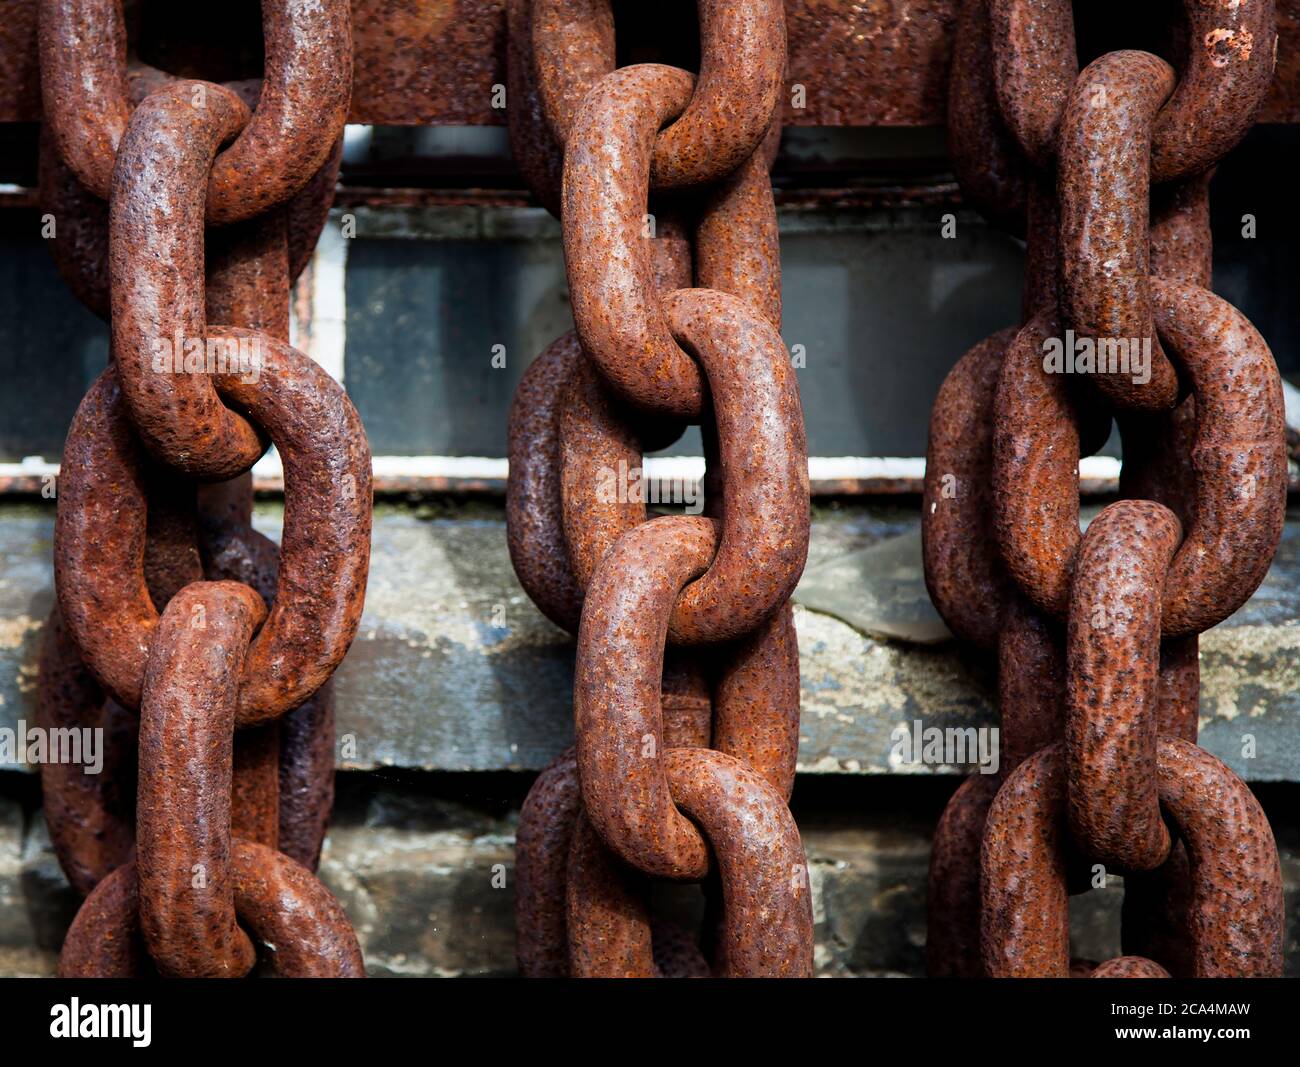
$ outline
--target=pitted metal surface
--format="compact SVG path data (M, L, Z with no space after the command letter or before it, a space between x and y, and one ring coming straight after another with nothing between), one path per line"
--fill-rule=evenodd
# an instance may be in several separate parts
M517 921L519 969L530 976L808 976L812 969L812 917L804 852L788 809L798 742L798 654L788 599L804 567L808 544L807 448L794 370L780 335L780 273L770 167L780 133L775 113L786 59L782 6L772 0L699 4L700 72L647 63L615 69L615 19L606 0L511 0L510 11L511 144L537 197L561 218L576 331L554 343L524 375L510 414L509 544L520 583L546 615L578 636L574 705L577 746L539 777L520 815ZM645 496L641 457L674 441L688 422L700 422L707 459L703 501L677 500L690 514L659 516ZM655 917L648 896L653 879L704 881L710 916L701 941ZM562 196L555 195L556 156L563 154Z
M332 800L333 722L328 681L357 632L368 569L371 514L370 455L363 428L343 390L314 362L289 346L289 288L311 255L332 201L351 80L350 5L344 0L268 0L263 5L265 68L262 79L224 84L178 78L128 60L121 4L114 0L42 1L40 36L46 116L41 190L76 240L58 243L60 271L92 310L112 318L114 352L79 409L66 442L55 543L56 607L41 662L41 718L51 724L103 725L107 731L106 776L91 789L61 771L44 775L51 840L72 884L86 897L64 945L59 971L69 976L243 976L263 953L280 975L360 976L365 973L355 935L339 904L314 876ZM279 547L252 530L252 467L269 441L282 452L292 510Z
M928 962L932 975L1174 977L1280 975L1281 896L1276 845L1248 788L1225 766L1198 747L1199 635L1240 608L1262 581L1280 539L1286 503L1281 382L1267 345L1241 313L1211 292L1208 182L1214 167L1247 131L1268 91L1276 37L1274 3L1183 4L1183 20L1164 37L1188 42L1185 56L1111 50L1079 71L1075 32L1091 12L1066 0L966 0L952 71L948 136L962 188L990 219L1028 238L1022 326L987 339L955 365L932 411L923 516L926 578L934 603L956 635L986 647L998 641L1002 760L996 778L972 777L952 798L937 831L931 863ZM1069 959L1069 894L1085 890L1083 863L1126 876L1122 957L1097 964ZM1079 534L1079 459L1098 448L1117 421L1124 448L1121 496ZM1088 24L1089 39L1107 41L1120 27Z

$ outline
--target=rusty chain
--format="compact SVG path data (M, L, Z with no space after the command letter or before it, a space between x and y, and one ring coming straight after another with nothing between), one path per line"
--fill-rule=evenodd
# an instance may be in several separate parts
M935 975L1146 977L1264 976L1282 973L1283 907L1279 856L1267 821L1250 791L1224 764L1197 746L1198 635L1239 608L1263 580L1280 537L1286 502L1286 459L1280 378L1267 345L1242 314L1210 291L1209 177L1215 165L1249 130L1272 77L1277 32L1272 0L1226 5L1184 3L1184 24L1167 28L1175 67L1150 52L1113 50L1078 70L1075 18L1085 16L1067 0L964 0L949 95L950 150L964 193L986 216L1028 240L1022 322L977 344L957 363L940 390L931 418L923 511L925 577L935 604L956 636L998 653L1003 760L997 777L972 776L954 794L937 828L930 870L928 964ZM1070 959L1068 898L1096 883L1097 873L1124 875L1123 957L1098 964ZM1078 460L1103 446L1114 418L1125 448L1120 496L1079 533Z
M105 730L106 770L93 781L55 763L41 766L46 816L59 862L84 901L64 944L59 972L66 976L243 976L255 966L260 945L280 975L362 976L358 941L341 907L314 874L333 798L333 715L329 680L358 630L368 569L371 516L370 454L361 422L342 388L289 342L289 289L308 261L332 201L351 86L351 12L347 0L262 0L265 66L259 79L220 84L151 69L130 53L121 0L41 0L39 29L43 106L41 194L62 232L52 244L59 269L82 301L112 324L110 362L81 403L67 437L60 476L54 550L57 600L41 651L39 713L43 726L95 726ZM274 443L285 467L285 530L280 547L252 529L252 465Z
M1272 73L1276 34L1272 0L1217 6L1186 2L1167 55L1112 50L1079 69L1070 0L964 0L952 74L949 133L955 169L971 203L1028 244L1022 321L971 348L945 380L931 417L922 523L927 587L953 633L997 655L1004 758L997 777L972 776L954 795L937 829L930 873L929 968L940 975L1146 977L1280 974L1284 913L1277 848L1259 803L1229 768L1197 746L1198 636L1242 606L1263 580L1281 535L1287 479L1280 381L1268 346L1241 313L1210 291L1209 176L1254 121ZM121 0L41 0L42 198L63 229L53 254L72 291L112 325L110 361L79 407L63 455L55 538L56 603L41 646L40 725L104 729L106 773L91 780L58 763L40 768L51 840L70 882L85 898L60 957L62 975L244 976L270 944L278 974L360 976L361 952L343 909L314 875L332 799L332 675L357 632L370 545L370 457L362 425L342 389L288 342L288 295L324 223L337 173L352 70L347 0L264 0L265 66L261 79L219 84L150 69L130 53ZM809 538L807 448L796 379L781 337L779 245L769 171L779 138L786 29L778 0L699 0L700 72L651 63L617 67L610 0L508 0L509 124L514 153L537 198L561 220L575 328L540 354L521 380L509 417L508 545L521 585L547 617L576 636L575 745L540 774L521 812L517 843L518 963L526 976L806 976L812 973L812 913L804 849L789 809L798 739L799 666L790 595L803 569ZM706 456L703 514L659 514L647 508L644 455L672 445L687 425L700 425ZM1099 963L1069 958L1069 896L1095 884L1097 871L1125 876L1123 957ZM1114 421L1125 446L1120 496L1080 532L1078 461L1103 447ZM252 529L251 467L272 443L285 463L285 525L279 548ZM652 913L654 881L701 883L706 904L699 938ZM1049 368L1044 354L1079 342L1097 357L1146 353L1144 367Z
M778 101L785 65L784 11L778 0L699 0L700 73L652 63L615 68L615 22L609 0L509 0L508 121L515 157L539 200L560 218L576 330L555 341L524 373L510 410L507 515L510 553L521 584L544 614L578 638L574 702L576 745L543 771L523 805L517 837L517 920L519 968L527 976L808 976L812 969L812 915L804 848L787 806L793 784L799 713L798 656L789 597L804 567L809 530L806 440L794 371L780 336L780 273L770 167L779 136ZM670 446L689 422L701 425L706 455L704 514L650 515L642 491L614 481L625 471L641 476L644 453ZM703 882L707 904L701 940L651 914L651 881Z

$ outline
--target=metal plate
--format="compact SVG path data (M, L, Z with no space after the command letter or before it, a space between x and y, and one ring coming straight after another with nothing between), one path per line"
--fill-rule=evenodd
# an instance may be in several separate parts
M786 0L790 60L785 117L787 125L823 126L942 125L945 111L947 72L955 23L956 0ZM354 0L355 82L351 122L375 124L504 125L505 111L493 108L493 86L505 84L505 0ZM39 117L39 86L35 44L37 0L10 0L0 23L0 122L36 121ZM1278 0L1278 73L1261 121L1288 122L1300 120L1300 0ZM792 106L795 85L804 86L805 107Z

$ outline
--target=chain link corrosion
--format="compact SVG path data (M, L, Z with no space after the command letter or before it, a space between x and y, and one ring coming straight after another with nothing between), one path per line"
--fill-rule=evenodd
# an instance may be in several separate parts
M1170 39L1187 41L1175 67L1146 51L1111 51L1079 70L1074 19L1086 10L1065 0L964 0L950 88L950 150L964 193L992 220L1028 238L1022 324L980 342L958 362L939 391L930 424L922 527L926 578L934 603L956 636L998 653L1003 757L998 777L971 776L954 794L937 828L930 871L928 959L930 974L956 976L1231 977L1282 974L1283 902L1278 852L1265 816L1247 787L1222 763L1197 746L1197 636L1241 607L1263 580L1281 535L1286 502L1285 433L1280 379L1268 346L1242 314L1210 291L1209 176L1254 121L1272 76L1277 31L1272 0L1184 4L1184 25L1169 27ZM1096 870L1124 876L1123 957L1102 963L1070 960L1068 900L1094 883ZM1079 533L1078 459L1100 448L1116 421L1125 450L1120 496ZM1053 344L1071 363L1052 362Z
M789 597L804 567L809 535L807 451L797 384L780 329L780 273L775 209L768 171L779 139L778 101L785 65L784 11L778 0L699 0L699 75L651 62L615 69L615 23L608 0L509 0L509 131L516 158L539 200L561 219L575 331L559 339L529 366L514 398L509 423L508 537L518 580L545 615L578 637L574 700L576 745L542 772L523 806L517 837L517 916L519 969L527 976L810 976L812 969L812 913L804 849L788 808L798 740L798 656ZM671 445L689 422L701 425L707 465L703 514L651 514L643 500L642 455ZM701 882L708 906L701 939L651 915L652 880Z
M360 420L340 385L288 343L290 287L309 259L332 202L351 87L351 11L347 0L263 0L265 70L260 79L225 85L173 76L130 59L121 0L41 0L39 32L44 104L40 193L59 226L54 255L72 290L113 328L109 363L81 403L67 437L60 476L54 550L57 600L41 650L39 714L43 727L103 727L107 752L103 774L90 778L77 767L42 765L46 817L59 863L84 900L59 958L64 976L243 977L262 956L281 975L359 977L365 974L357 939L341 907L314 874L333 798L333 715L329 680L355 636L365 594L371 527L370 454ZM285 465L285 530L279 547L252 529L252 466L274 442Z
M1285 518L1286 462L1280 378L1268 347L1246 318L1210 290L1209 176L1254 122L1272 76L1277 34L1272 0L1185 4L1167 55L1113 50L1080 67L1071 0L963 0L950 84L949 135L955 172L972 204L1028 243L1022 321L971 348L944 381L931 416L923 513L924 570L933 601L956 635L998 656L1003 757L997 777L973 776L954 793L936 832L929 883L929 969L934 975L1149 977L1277 975L1282 968L1283 904L1277 845L1248 787L1197 743L1198 636L1242 606L1265 577ZM40 0L41 198L60 226L53 255L72 291L112 326L111 358L77 410L64 451L55 534L56 603L40 649L40 726L104 730L104 774L43 764L46 819L62 868L84 899L59 960L64 976L244 976L263 954L277 974L361 976L357 939L340 906L314 875L332 799L332 675L356 635L365 593L371 526L370 454L358 416L341 388L288 341L288 295L327 218L351 88L351 15L348 0L263 0L263 76L222 85L149 68L131 53L121 0ZM517 839L518 959L525 976L810 976L813 926L806 856L790 811L799 727L799 659L790 596L805 564L809 533L807 450L797 382L782 339L779 250L770 175L787 50L780 0L698 0L699 71L646 62L618 68L612 0L507 0L509 129L514 154L536 197L561 220L574 325L527 368L509 414L508 547L521 584L547 618L576 636L575 745L540 774L522 810ZM1069 958L1069 902L1100 870L1124 876L1123 956L1099 963ZM675 443L687 425L700 425L706 460L702 514L648 509L643 456ZM1079 532L1078 460L1101 449L1115 423L1125 448L1120 498ZM285 532L278 548L251 528L251 467L273 443L285 463ZM700 883L706 908L698 938L652 913L655 881Z

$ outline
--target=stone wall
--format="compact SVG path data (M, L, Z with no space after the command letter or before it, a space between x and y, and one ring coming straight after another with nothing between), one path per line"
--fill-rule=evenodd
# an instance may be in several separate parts
M570 742L571 642L533 610L509 572L499 505L382 506L377 514L372 583L360 637L338 677L339 733L352 744L340 751L335 814L321 870L358 929L370 973L377 976L497 976L513 974L513 839L518 810L537 769ZM927 611L915 544L916 506L904 503L818 508L808 576L797 598L803 689L800 770L793 805L809 856L817 935L816 965L822 975L922 975L926 871L932 830L962 768L902 765L892 754L891 731L916 720L945 727L993 724L990 664L947 641ZM1269 579L1248 605L1202 640L1202 740L1251 782L1272 820L1282 850L1290 916L1289 973L1300 973L1300 784L1300 625L1300 524L1291 522ZM79 903L60 874L42 822L38 782L29 769L0 769L0 975L51 975L64 931ZM38 630L52 598L49 534L52 507L0 506L0 727L32 719ZM1119 883L1073 899L1074 954L1096 960L1117 954ZM670 887L659 893L655 904L691 924L700 911L694 887ZM274 536L279 512L261 505L256 523ZM1256 758L1243 759L1241 737L1256 737ZM493 888L493 874L504 870L505 887Z
M340 773L336 811L320 871L355 923L371 976L507 976L515 973L513 915L513 835L519 805L531 775L371 773ZM955 782L940 777L880 780L831 776L799 782L793 807L808 851L816 930L815 962L822 976L921 976L924 972L926 872L932 828ZM0 976L53 975L63 934L79 903L60 873L41 820L38 791L29 775L0 774ZM1295 822L1300 786L1268 785L1256 789L1280 837L1288 906L1287 974L1300 976L1300 837ZM1072 898L1072 953L1099 960L1118 954L1118 912L1123 883L1114 878L1112 886ZM674 887L656 897L656 907L688 924L699 914L700 896L693 887ZM505 887L492 888L496 865L505 865Z

